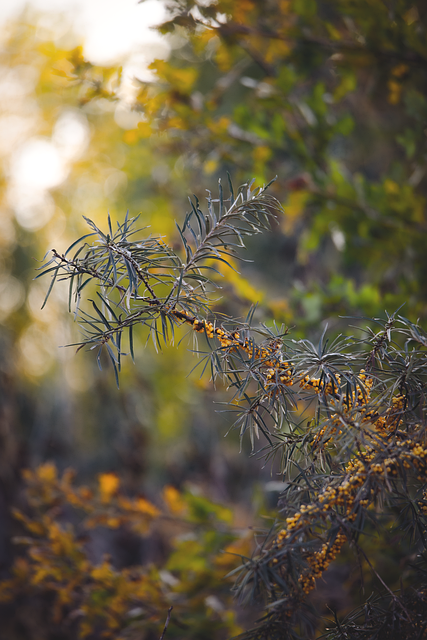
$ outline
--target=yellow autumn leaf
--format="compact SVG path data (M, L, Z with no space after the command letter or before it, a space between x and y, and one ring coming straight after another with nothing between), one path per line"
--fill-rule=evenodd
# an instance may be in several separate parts
M286 203L284 205L284 209L285 215L281 217L281 225L285 233L290 233L299 217L304 211L306 203L310 195L308 191L302 190L294 191L289 193Z
M37 585L43 582L46 577L50 575L49 567L47 567L39 566L35 571L32 578L31 582L33 585Z
M80 630L79 630L81 638L85 638L92 633L92 626L89 622L85 622L84 619L80 624ZM83 607L81 608L83 612L84 613L86 613L85 609L88 609L88 607Z
M215 120L210 120L206 122L207 126L212 133L216 135L223 135L227 134L231 121L227 116L222 116Z
M258 162L263 163L270 159L272 155L272 150L267 146L265 145L255 146L252 152L252 154L254 161Z
M387 99L390 104L397 104L399 103L402 91L402 86L400 83L393 80L389 80L387 84L389 91L388 97Z
M268 43L267 50L265 54L265 61L271 64L278 60L282 59L286 56L291 52L291 47L289 43L284 40L275 40Z
M399 64L392 68L392 74L396 77L401 77L407 73L409 69L408 65L404 64Z
M211 158L204 162L203 167L205 174L210 175L214 173L217 169L219 164L217 159L216 159Z
M186 506L181 494L176 488L170 485L166 485L163 490L162 497L168 508L172 513L177 514L182 513Z
M69 557L75 549L76 545L73 534L70 530L65 531L55 522L53 521L48 524L48 536L51 543L51 549L55 555Z
M231 52L229 47L228 47L221 42L217 49L215 53L215 61L218 66L221 72L225 72L229 71L232 66L234 61L234 57Z
M40 523L35 521L31 522L32 521L28 521L26 524L28 531L34 534L39 536L43 536L45 534L45 530L44 526Z
M399 185L395 182L387 178L384 182L384 188L386 192L387 193L393 195L399 192Z
M148 122L142 121L143 122L139 122L137 126L138 132L140 138L148 138L152 134L152 130L151 126Z
M247 536L231 542L215 559L215 565L225 570L230 571L238 564L241 562L240 555L246 557L250 555L251 547L251 538Z
M114 577L114 573L109 562L105 559L102 564L93 568L91 572L91 577L95 580L99 581L103 583L111 584Z
M185 130L188 128L186 123L184 119L178 116L173 116L175 117L170 117L168 120L168 128L172 129L176 129Z
M259 290L255 287L243 276L237 271L237 262L228 257L227 260L230 266L226 265L225 263L221 263L220 268L221 273L224 277L224 281L228 284L231 284L237 295L253 304L260 302L264 299L264 295L263 291Z
M46 463L39 466L36 470L36 475L39 480L46 482L52 483L57 480L57 471L56 466L52 463Z
M159 79L164 80L172 86L177 88L180 93L189 93L191 90L198 76L198 70L193 67L181 68L174 67L164 60L156 60L149 65L149 69L155 71Z
M101 500L105 503L110 501L112 496L116 493L120 485L120 481L117 475L113 473L105 473L98 476L99 487L99 491L101 495Z
M256 6L253 0L238 0L237 2L235 1L229 3L229 11L232 11L233 19L237 22L244 24L248 19L250 15L254 10Z
M141 497L136 499L135 505L138 511L146 515L153 517L157 517L161 513L153 504Z
M133 129L134 130L129 130L124 133L123 136L123 140L126 144L131 145L135 144L137 143L139 139L139 135L137 130Z
M219 42L218 36L216 34L215 30L206 29L206 31L198 32L196 37L192 37L191 41L195 51L198 55L202 54L206 48L213 39L217 40Z
M105 523L107 527L114 529L118 528L121 524L121 520L119 518L113 517L111 517L107 519L106 523Z

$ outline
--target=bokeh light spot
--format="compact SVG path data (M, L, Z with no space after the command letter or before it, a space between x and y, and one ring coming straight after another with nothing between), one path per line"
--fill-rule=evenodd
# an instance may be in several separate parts
M0 321L5 320L10 314L21 306L25 297L25 291L21 282L13 276L4 274L0 278Z
M75 160L79 158L88 147L90 136L90 129L86 118L80 112L70 110L66 110L59 118L55 125L52 136L52 141L62 157L67 160Z
M66 179L68 173L60 154L53 143L45 139L39 138L32 138L16 151L11 160L11 168L12 178L15 182L35 188L42 189L48 189L57 186Z

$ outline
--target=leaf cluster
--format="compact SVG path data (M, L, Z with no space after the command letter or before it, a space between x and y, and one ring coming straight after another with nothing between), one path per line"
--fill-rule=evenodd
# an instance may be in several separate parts
M337 338L329 344L324 335L316 346L306 340L283 345L282 362L292 360L293 385L282 393L280 386L289 385L288 378L280 385L280 362L269 385L265 375L257 396L247 400L264 415L263 426L269 441L262 450L268 457L280 454L284 486L279 502L279 514L253 558L236 571L236 593L244 602L264 598L267 614L250 638L276 638L280 628L295 638L300 632L308 633L313 623L313 615L306 597L345 543L358 560L361 579L366 580L366 573L373 576L375 592L383 598L380 609L366 602L357 613L342 623L337 618L336 629L325 634L324 638L347 637L398 638L403 629L422 634L426 621L420 613L420 601L424 602L423 575L427 527L425 490L427 467L425 404L427 357L424 332L405 318L394 314L384 320L374 319L360 338ZM401 540L402 548L418 557L420 565L408 571L408 584L418 585L412 597L402 588L395 592L400 576L394 575L395 584L386 584L375 568L375 559L365 551L368 537L381 540L387 531ZM269 420L274 429L267 429L265 416L276 417L284 403L283 421ZM308 419L301 419L301 409L310 414ZM300 416L300 421L290 418L293 412Z
M46 609L39 631L52 634L64 640L71 638L120 638L149 640L160 637L169 610L168 636L172 638L205 636L221 639L239 631L232 608L231 594L223 575L239 562L238 553L247 553L250 542L232 529L232 511L203 497L166 486L158 506L140 496L130 497L123 491L119 477L111 473L99 474L97 486L76 485L74 472L69 468L61 476L53 464L47 463L25 473L25 513L17 510L14 515L21 523L24 534L14 540L26 553L16 557L10 579L0 581L0 602L4 604L19 598L21 614L32 615L31 607L34 601ZM166 553L151 558L150 564L119 569L113 557L106 554L100 561L94 560L91 546L102 531L135 532L146 544L150 536L162 537Z
M123 355L122 336L127 333L129 351L134 359L134 329L136 325L145 327L157 347L173 338L176 324L208 312L209 295L216 286L206 273L217 270L213 263L224 263L229 266L228 258L239 256L239 250L244 248L244 237L268 229L271 217L280 210L280 203L266 192L269 185L254 190L251 184L242 186L235 195L230 181L230 197L225 200L221 183L219 183L219 197L214 199L209 192L207 199L207 212L202 212L198 199L190 200L191 210L185 218L182 228L177 224L182 251L176 251L159 237L140 237L143 230L136 227L137 219L128 218L114 230L109 216L108 221L108 232L104 233L91 220L85 219L93 231L76 240L62 255L53 249L51 258L40 268L39 278L50 274L51 280L44 303L45 304L56 281L67 281L69 289L69 309L75 301L75 314L84 332L84 339L76 346L97 349L97 357L100 365L102 349L106 349L113 366L117 381ZM82 293L90 284L95 298L87 298L91 306L90 312L81 308ZM96 240L90 244L86 240L94 236Z

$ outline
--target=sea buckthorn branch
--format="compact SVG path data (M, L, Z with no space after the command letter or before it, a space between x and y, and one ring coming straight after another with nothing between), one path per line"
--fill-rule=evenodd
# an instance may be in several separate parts
M316 499L301 507L286 519L286 527L280 530L270 548L258 562L249 561L241 571L244 577L244 589L248 589L248 575L252 578L252 589L268 591L271 602L278 599L273 597L274 590L281 590L280 606L272 604L273 616L281 616L285 610L288 614L287 623L294 628L297 619L290 613L297 603L300 610L305 597L316 587L316 579L321 577L347 541L354 541L361 534L360 526L367 509L374 503L377 495L388 488L391 479L394 484L409 469L416 474L417 479L425 483L427 479L427 450L418 443L410 443L393 456L386 458L383 452L376 455L372 452L366 454L363 459L352 461L346 466L346 475L335 485L331 483L320 491ZM427 518L423 515L420 519L422 527L426 531ZM237 591L241 587L237 581Z
M224 255L232 257L236 255L236 248L245 248L243 236L252 235L270 229L270 220L272 212L281 211L281 206L275 198L265 193L274 180L253 194L251 188L254 181L247 185L243 185L235 198L232 184L229 177L229 185L231 194L229 200L224 200L221 180L219 180L219 198L214 200L208 190L208 216L204 215L200 208L197 196L194 203L190 201L193 210L186 216L182 229L177 225L186 253L187 260L182 270L181 279L194 270L200 275L200 263L210 260L221 260ZM195 233L193 226L194 217L197 221L199 233ZM195 246L194 250L190 247L188 236L192 238ZM176 280L172 289L171 296L180 283ZM214 204L219 206L218 216L215 212ZM230 208L225 207L226 202L230 202Z
M354 524L361 511L365 511L375 502L377 495L385 489L393 491L392 483L405 477L407 471L421 470L418 480L426 480L425 451L420 442L415 445L401 429L407 398L401 394L392 397L385 403L384 395L380 393L373 398L374 377L363 369L351 378L348 371L342 375L353 382L349 392L346 385L341 385L341 375L335 370L333 374L317 378L298 374L293 363L283 362L284 356L277 358L277 344L273 344L264 356L261 367L267 368L260 391L268 397L268 386L282 377L281 383L292 385L299 381L303 399L306 390L312 390L322 406L328 408L329 432L323 418L312 441L312 451L336 447L336 436L341 436L344 431L354 432L350 458L344 469L344 478L328 477L326 485L308 505L302 505L300 510L286 518L287 526L280 531L272 548L275 555L271 564L281 565L281 559L289 557L289 553L295 552L296 540L308 532L307 549L300 551L299 559L293 558L293 567L301 566L297 586L306 596L315 586L315 580L320 577L334 559L347 539L351 539L356 529ZM239 336L227 336L226 348L248 350L248 346L238 340ZM195 331L205 331L211 340L215 335L215 329L212 324L207 326L195 322ZM310 551L313 541L322 540L319 525L323 530L323 541L317 551ZM333 539L328 541L328 530L336 529ZM394 448L388 443L390 435L396 438ZM314 539L310 538L312 530L317 531ZM287 372L285 377L280 375L283 370Z
M245 337L241 338L239 333L227 332L224 337L220 332L220 347L212 352L215 361L222 360L218 370L226 376L236 391L230 408L234 411L240 411L236 406L247 405L235 425L241 425L241 435L250 424L250 418L262 422L261 431L269 438L269 448L274 447L269 426L262 416L271 418L270 424L276 437L293 445L299 437L303 448L306 444L307 427L305 422L301 428L303 410L315 401L322 399L324 408L331 409L330 399L342 403L341 378L334 362L331 369L329 362L333 351L319 356L328 363L326 371L318 378L308 374L307 369L313 369L313 358L302 358L306 351L307 341L285 343L286 328L276 335L269 331L264 331L265 341L259 345L247 337L249 328L245 326ZM350 381L362 396L366 393L359 377L351 371L343 371L342 376L346 382ZM207 338L217 338L216 330L210 323L207 328ZM203 331L204 324L195 324L196 330ZM338 355L341 360L345 357L342 353ZM322 366L318 361L315 368ZM248 390L252 386L252 395ZM252 446L254 444L251 431ZM318 439L324 434L320 433Z
M214 322L202 321L194 317L189 316L183 320L191 325L196 332L204 333L212 349L211 353L206 357L211 360L211 369L213 378L219 375L225 378L230 388L234 388L234 396L229 407L230 411L241 413L241 417L235 424L240 427L241 437L249 427L252 445L254 448L254 434L258 438L260 430L268 437L270 429L264 418L264 414L271 416L276 427L281 421L281 414L286 413L287 405L293 402L292 397L295 392L289 388L294 387L293 363L285 359L282 337L287 334L288 329L282 329L279 336L260 329L252 329L247 323L238 329L228 330L222 325L216 326ZM267 338L258 345L250 333L254 331ZM250 395L250 386L254 391L254 395ZM240 409L244 403L247 409Z
M387 314L387 320L385 323L379 319L375 318L371 320L382 328L376 333L369 327L365 330L370 339L369 342L373 345L366 359L365 366L368 371L372 369L377 365L381 365L382 361L389 359L389 350L387 348L391 341L392 332L396 324L399 320L401 316L397 316L399 309L391 315Z
M363 368L356 374L337 370L319 377L298 374L298 365L293 370L302 392L314 391L320 410L318 419L311 423L311 455L307 456L305 468L288 486L281 497L283 522L259 556L247 561L238 574L236 591L243 599L263 591L269 603L269 611L262 624L246 637L261 638L276 637L271 629L280 624L282 634L298 627L298 617L291 612L304 610L304 600L347 541L357 546L365 528L365 521L375 522L375 506L379 498L391 508L406 501L412 513L411 534L414 538L416 547L425 549L427 526L426 486L427 478L427 441L425 417L426 358L423 336L405 319L397 319L399 333L412 340L414 335L417 348L410 353L393 342L390 334L382 341L379 367L366 372ZM334 466L320 476L316 462L319 452L328 452ZM405 602L396 597L403 619L408 620ZM361 352L356 361L366 362L366 356ZM381 583L385 584L372 565L371 568ZM402 371L405 377L405 384L401 385ZM292 358L301 364L297 353ZM387 586L388 594L395 597Z
M350 419L359 423L362 418L361 413L367 411L370 425L374 409L367 410L373 380L367 377L363 369L356 376L350 369L338 374L337 363L330 364L331 356L338 356L341 361L351 359L352 355L330 351L320 356L327 364L327 371L316 377L307 374L305 369L313 367L313 359L302 359L300 355L306 353L308 341L301 341L291 351L283 339L289 330L282 331L281 335L265 332L267 339L259 346L250 335L251 328L247 325L239 330L228 330L212 322L199 319L195 316L180 312L177 316L192 327L194 331L205 334L207 340L219 342L219 347L211 351L212 376L223 374L235 391L231 411L241 412L235 425L240 425L241 436L249 426L252 443L254 447L254 432L257 438L260 430L269 438L270 429L263 417L267 413L272 419L272 425L277 436L284 425L284 421L294 437L298 422L291 416L291 410L299 416L299 405L305 406L317 398L320 404L329 413L329 422L322 416L323 424L312 444L314 448L337 431L337 425L349 427ZM256 389L252 395L247 395L250 383ZM342 388L341 379L346 382L345 393ZM330 349L335 349L337 345L335 340ZM308 431L304 426L301 434ZM246 403L246 410L240 408ZM344 429L338 429L340 436ZM296 438L291 438L293 445ZM274 443L269 439L269 446ZM345 339L342 344L349 343ZM291 359L296 358L297 364Z
M204 274L207 269L216 270L211 263L227 262L229 256L238 257L237 251L244 246L244 237L268 229L271 217L281 210L280 202L266 192L270 185L253 190L252 184L242 186L235 195L230 181L230 199L224 199L221 182L219 186L219 199L213 199L210 192L207 199L208 213L203 213L196 198L182 228L178 227L185 255L185 260L160 238L151 237L135 240L135 235L142 231L135 228L136 220L126 217L123 224L119 224L114 232L108 215L109 233L104 233L90 220L85 218L92 231L73 243L63 255L54 250L51 258L42 266L40 276L51 275L51 281L44 304L49 297L56 281L69 280L69 306L74 296L76 303L76 314L85 333L85 339L76 346L98 347L98 361L102 350L106 348L117 377L123 352L121 344L123 331L128 331L130 353L133 357L133 330L136 325L148 327L156 344L173 339L175 323L191 319L195 329L204 326L203 316L207 315L211 293L217 285ZM83 289L92 283L96 288L96 299L88 299L92 306L92 312L81 310L79 305ZM96 242L90 246L86 241L89 236L96 236Z

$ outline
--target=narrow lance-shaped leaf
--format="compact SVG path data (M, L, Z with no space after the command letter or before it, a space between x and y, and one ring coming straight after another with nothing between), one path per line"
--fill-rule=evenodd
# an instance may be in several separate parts
M51 281L47 292L43 303L41 309L43 309L51 293L53 287L55 283L57 276L58 276L59 266L58 266L55 271L51 279Z

